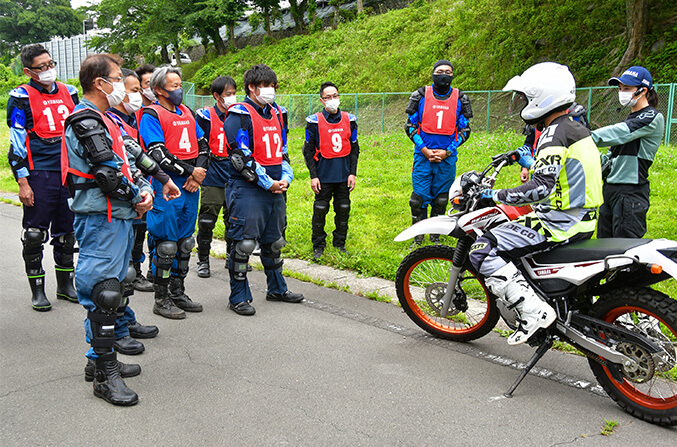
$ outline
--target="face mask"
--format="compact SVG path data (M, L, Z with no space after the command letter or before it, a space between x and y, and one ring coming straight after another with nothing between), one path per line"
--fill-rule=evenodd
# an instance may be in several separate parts
M112 83L103 78L104 82L105 82L113 86L113 92L109 94L104 91L110 107L114 107L120 104L123 100L126 95L125 87L123 82L118 82Z
M143 105L141 93L137 92L132 93L126 93L129 100L128 104L123 102L124 109L128 114L132 114L139 110Z
M618 93L619 101L622 106L628 106L632 107L636 104L638 100L634 95L635 92L627 92L619 91Z
M54 82L56 80L57 76L56 70L57 69L54 68L38 73L38 77L40 82L45 84Z
M439 90L447 90L452 82L453 75L441 74L433 74L432 77L434 85Z
M256 96L257 101L262 104L272 104L275 100L275 96L276 92L274 87L259 87L260 95Z
M340 99L338 98L334 98L324 103L326 109L332 114L336 113L338 110L340 103Z
M167 90L163 88L164 91L168 93L168 99L174 106L178 106L182 103L183 99L183 92L182 88L178 88L175 90L171 91L167 91Z
M222 106L226 109L233 104L237 103L237 99L235 95L231 95L233 96L221 97L221 102Z
M154 102L157 100L156 96L149 86L148 88L144 88L142 91L143 96L145 96L149 101Z

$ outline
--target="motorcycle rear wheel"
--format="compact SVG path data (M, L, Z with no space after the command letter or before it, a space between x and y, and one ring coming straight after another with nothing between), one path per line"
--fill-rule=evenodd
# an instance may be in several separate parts
M652 359L649 354L635 349L631 344L623 351L638 360L639 366L631 370L623 369L624 381L620 383L613 379L608 368L591 359L588 360L591 368L599 383L614 401L627 412L650 423L667 426L677 426L677 301L662 293L648 288L639 289L620 289L602 297L594 304L592 311L594 316L603 320L640 333L663 348L660 360Z
M455 248L435 245L422 247L410 253L401 263L396 274L396 288L399 301L406 313L419 327L438 337L461 342L477 339L489 333L497 323L499 315L494 298L487 289L482 279L466 267L460 273L447 317L441 317L439 304L448 284ZM453 303L454 296L459 297L466 294L468 306L466 310L457 309Z

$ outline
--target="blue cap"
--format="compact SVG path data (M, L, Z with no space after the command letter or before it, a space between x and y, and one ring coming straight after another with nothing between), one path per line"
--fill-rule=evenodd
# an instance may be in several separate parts
M632 66L625 71L619 78L613 77L608 80L608 85L617 85L620 83L631 86L643 86L649 89L653 88L652 76L646 68L639 66Z

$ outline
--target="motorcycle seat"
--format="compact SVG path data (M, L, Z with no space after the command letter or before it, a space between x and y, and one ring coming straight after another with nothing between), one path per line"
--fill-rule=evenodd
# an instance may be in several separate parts
M612 255L620 255L631 249L648 243L653 240L650 239L620 238L607 238L603 239L593 239L576 242L552 249L552 250L534 255L532 258L537 264L558 264L596 260L600 260Z

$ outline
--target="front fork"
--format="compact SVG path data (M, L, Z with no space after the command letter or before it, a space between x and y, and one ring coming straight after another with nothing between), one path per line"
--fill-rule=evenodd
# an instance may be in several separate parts
M450 275L447 287L441 303L441 310L440 314L445 319L448 315L450 306L452 301L452 297L456 289L456 285L460 274L464 266L472 243L472 239L468 237L464 237L457 242L452 262L452 266L449 271Z

